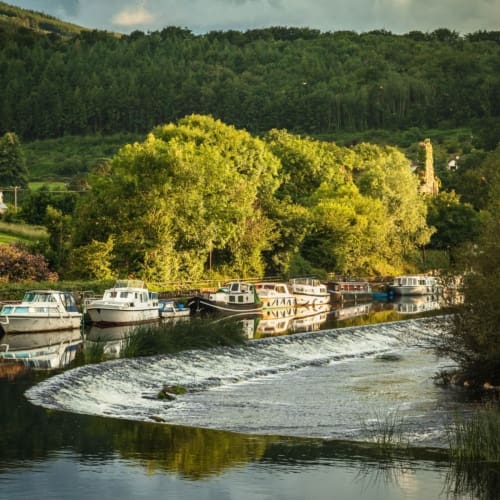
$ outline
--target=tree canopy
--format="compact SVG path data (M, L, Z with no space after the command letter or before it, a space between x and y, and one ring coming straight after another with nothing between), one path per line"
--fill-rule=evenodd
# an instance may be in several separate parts
M192 115L173 123L155 127L144 142L127 145L107 163L99 165L89 176L89 191L80 198L75 213L73 248L83 253L82 248L107 244L103 269L137 275L152 281L197 279L211 273L240 276L260 276L271 271L286 274L297 260L328 272L361 273L383 273L400 268L406 253L427 242L430 234L425 222L426 206L424 198L418 193L418 179L411 173L408 160L395 149L364 145L347 148L273 129L263 138L257 138L248 133L208 116Z
M125 36L97 31L85 31L68 36L14 30L0 32L0 134L13 131L26 140L96 133L135 132L146 133L156 125L172 122L192 113L208 114L255 134L278 128L304 134L333 133L346 130L430 128L471 125L488 121L497 124L500 116L500 75L498 68L500 49L498 32L480 32L463 37L445 28L429 33L413 32L399 36L383 30L359 34L349 31L325 32L304 28L273 27L246 31L216 31L197 36L186 29L171 26L148 34L138 31Z

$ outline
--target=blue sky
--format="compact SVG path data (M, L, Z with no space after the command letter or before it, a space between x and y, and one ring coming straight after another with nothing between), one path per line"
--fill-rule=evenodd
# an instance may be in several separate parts
M325 31L352 30L358 32L364 32L376 29L385 29L394 33L406 33L412 30L427 32L440 28L447 28L464 34L482 30L500 30L500 0L9 0L9 4L47 13L66 21L90 28L128 33L134 30L151 31L160 30L167 26L177 26L189 29L195 33L205 33L212 30L243 30L275 26L297 26L313 28Z

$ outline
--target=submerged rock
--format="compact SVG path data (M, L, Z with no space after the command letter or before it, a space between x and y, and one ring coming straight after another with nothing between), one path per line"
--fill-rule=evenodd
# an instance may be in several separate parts
M396 353L385 353L378 355L374 358L379 361L386 361L393 362L400 361L404 358L402 356Z

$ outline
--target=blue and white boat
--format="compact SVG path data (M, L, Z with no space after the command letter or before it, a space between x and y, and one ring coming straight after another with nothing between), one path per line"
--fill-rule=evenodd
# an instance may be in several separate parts
M0 311L0 327L5 334L12 334L29 333L76 329L81 327L82 315L78 310L75 297L69 292L53 290L31 290L26 292L20 303L5 303Z

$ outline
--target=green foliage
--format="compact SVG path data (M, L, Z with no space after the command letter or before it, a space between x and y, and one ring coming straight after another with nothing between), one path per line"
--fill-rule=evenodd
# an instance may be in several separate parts
M20 141L15 133L7 132L0 139L0 187L11 187L15 186L22 187L26 187L28 173L26 167L26 162Z
M362 131L372 129L403 130L471 124L487 117L497 118L500 87L497 63L500 48L494 32L462 38L452 31L441 29L429 34L396 35L382 31L360 34L349 32L322 33L312 29L274 27L258 30L218 32L196 35L185 29L173 27L146 34L138 31L119 38L113 34L98 31L77 33L69 39L58 36L67 29L45 21L43 27L53 31L51 37L24 29L1 32L0 57L0 87L0 134L14 129L24 140L100 133L105 135L120 132L144 133L159 123L168 123L191 113L210 115L256 134L275 128L310 134L333 134L347 130ZM61 173L70 174L79 160L76 156L61 164Z
M8 283L12 281L45 281L54 281L58 278L57 274L50 271L48 264L44 256L39 254L33 254L21 246L15 245L0 245L0 282L4 283Z
M479 219L479 215L469 203L462 204L458 195L454 192L441 191L437 196L430 198L428 204L429 208L427 221L429 225L435 227L436 231L431 238L430 247L443 250L459 247L467 242L472 242L478 237Z
M114 247L113 240L111 237L105 242L101 242L93 240L87 245L75 248L71 252L69 259L68 269L66 274L69 276L76 276L82 279L97 280L104 280L111 279L115 274L112 269L111 264L113 257L113 249Z
M72 214L79 194L71 192L52 192L46 184L36 191L32 190L24 195L21 204L20 215L24 221L30 224L41 225L45 223L46 219L46 213L49 206L60 211L63 215L68 215Z
M500 232L500 220L498 216L500 209L500 180L498 174L491 177L491 185L489 190L487 211L481 217L480 235L475 246L470 247L469 254L464 256L466 268L463 285L463 303L456 310L452 324L447 334L442 336L437 346L437 352L456 361L464 375L472 385L487 382L500 385L500 344L498 340L498 326L500 322L500 242L497 236ZM500 151L498 147L494 152L490 153L487 160L490 165L499 165Z
M263 271L261 251L268 246L272 226L265 215L264 208L270 203L277 184L276 180L278 161L269 152L262 141L251 137L247 132L237 130L209 117L191 116L179 121L178 125L168 125L156 128L143 143L137 143L124 147L110 163L102 166L89 177L90 190L86 196L81 197L76 216L81 223L76 229L75 246L87 245L90 238L105 242L111 235L115 243L113 267L127 274L134 273L149 281L167 281L177 279L197 279L202 276L209 254L213 253L216 266L226 266L226 272L242 274L253 273L257 274ZM225 256L223 262L216 260L221 255Z
M66 266L71 244L71 239L72 219L70 215L64 215L62 211L49 205L46 209L45 222L49 235L48 243L50 248L46 253L53 268L63 271Z

